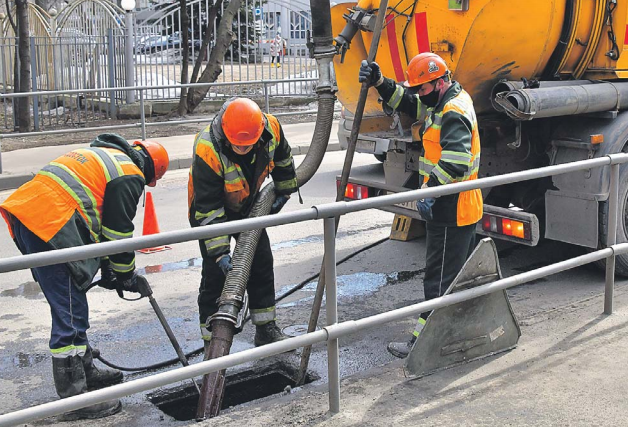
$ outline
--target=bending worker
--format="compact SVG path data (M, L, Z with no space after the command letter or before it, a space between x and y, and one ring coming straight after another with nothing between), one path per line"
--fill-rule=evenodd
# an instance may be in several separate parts
M247 98L233 98L224 104L210 125L197 135L194 147L194 157L188 185L189 209L189 220L192 227L222 223L247 217L264 180L270 174L274 181L277 197L271 209L271 214L279 212L293 192L297 191L297 180L290 149L278 120L273 116L262 112L256 103ZM254 342L257 347L286 338L276 324L273 260L268 234L263 230L255 252L247 287L251 319L256 328ZM232 268L230 252L230 235L198 241L203 259L202 274L198 299L201 333L207 349L211 337L210 318L218 309L218 299L222 292L226 276Z
M407 81L397 85L393 80L383 77L378 63L362 61L359 80L374 86L390 107L405 113L418 120L412 127L413 140L422 142L423 148L419 164L420 188L432 187L469 180L477 179L480 160L480 143L477 121L471 97L464 91L459 83L451 80L451 74L444 60L434 53L422 53L411 59L406 71ZM426 222L426 267L423 284L426 300L442 296L454 280L475 247L475 228L483 213L483 201L481 191L477 189L451 195L417 200L417 208ZM389 344L388 349L395 357L403 358L407 356L426 321L430 313L422 313L411 339L407 342Z
M133 146L120 136L113 134L101 134L86 148L74 150L54 160L37 173L33 179L17 189L0 207L16 245L23 255L132 237L134 226L132 221L145 185L153 186L166 172L169 162L166 150L158 143L149 141L135 142ZM86 333L89 326L89 314L86 294L100 265L102 278L99 284L108 289L137 292L137 282L145 279L135 273L135 258L133 252L112 255L103 259L93 258L31 269L34 279L38 282L51 309L52 329L49 345L52 356L53 375L56 391L63 398L121 382L123 378L121 371L97 368L94 364L92 352ZM115 400L76 410L65 415L64 420L101 418L114 414L121 409L121 401Z

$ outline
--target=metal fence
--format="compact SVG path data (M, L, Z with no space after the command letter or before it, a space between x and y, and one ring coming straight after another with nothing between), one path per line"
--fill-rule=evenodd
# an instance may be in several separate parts
M36 406L0 416L0 426L13 426L25 423L192 378L320 342L327 342L330 413L340 412L340 384L338 339L356 332L489 294L586 264L606 259L606 272L604 314L612 314L616 255L628 252L628 243L616 244L619 168L620 164L628 162L628 154L614 154L604 157L458 183L354 201L329 203L293 212L236 221L192 229L167 232L115 242L110 242L9 258L0 260L0 273L97 257L149 247L171 244L310 220L324 220L324 256L327 299L327 326L317 331L275 343L128 382L103 389ZM611 165L610 179L608 237L607 248L477 287L365 318L337 323L337 311L335 234L335 218L348 213L406 203L423 198L444 196L478 188L490 188L495 186L589 169Z
M0 133L0 140L17 137L23 138L51 134L62 134L105 130L109 129L114 130L135 128L140 129L142 140L146 139L147 127L189 123L197 123L211 121L211 116L195 119L173 120L147 123L145 111L146 94L153 91L174 90L180 92L181 88L210 88L211 100L223 101L237 93L240 87L259 88L256 98L266 113L271 113L271 98L276 87L296 85L308 86L314 94L317 79L304 78L302 79L276 80L265 80L217 83L177 84L169 86L151 86L113 87L97 89L82 89L55 91L44 91L24 93L0 93L0 102L5 110L15 110L16 98L28 97L33 107L33 132L14 133L10 131L16 130L14 118L6 113L3 122L6 133ZM115 117L118 106L116 98L128 92L139 94L139 102L140 122L125 124L107 125L107 119ZM309 114L315 114L318 110L296 109L291 112L273 113L277 116ZM2 173L1 144L0 145L0 173Z

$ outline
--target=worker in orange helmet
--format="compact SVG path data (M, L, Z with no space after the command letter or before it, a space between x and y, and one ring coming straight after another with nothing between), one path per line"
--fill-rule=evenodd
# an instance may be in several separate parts
M377 63L363 61L359 73L359 81L374 86L389 106L419 120L412 127L413 139L422 144L423 149L419 161L419 187L424 188L477 179L480 162L480 141L476 116L471 98L458 82L451 80L451 74L445 61L436 54L427 51L412 58L406 70L407 81L397 84L392 80L383 76ZM426 224L426 267L423 284L426 301L444 294L459 272L475 247L475 228L483 213L483 201L481 191L477 189L446 196L418 200L416 206ZM406 342L393 342L388 345L389 352L397 357L403 358L407 356L425 324L430 312L422 313L410 340Z
M188 189L189 203L189 221L192 227L222 223L247 217L264 180L270 173L275 185L276 199L270 210L271 214L279 212L298 187L291 151L280 124L274 116L263 113L255 102L246 98L232 98L224 104L209 126L196 136L194 147L194 157L190 172ZM263 229L256 249L247 286L251 319L256 328L254 343L257 347L286 338L276 324L273 260L268 234ZM230 252L230 235L224 235L198 241L203 259L202 274L198 300L201 334L207 349L211 338L210 318L218 309L217 301L222 292L226 276L232 268Z
M135 141L132 145L116 134L101 134L86 148L74 150L54 160L38 172L33 179L15 190L0 206L0 211L19 250L24 254L29 254L102 242L131 238L134 230L133 219L145 185L154 186L168 169L169 159L166 151L159 143L150 141ZM61 399L120 382L124 379L121 371L99 368L94 364L92 349L88 341L86 332L89 327L89 313L86 292L93 286L92 281L100 266L102 279L97 283L107 289L116 289L121 297L123 291L139 292L138 283L147 280L135 273L135 257L133 252L126 252L99 259L93 258L31 269L34 278L39 284L51 310L52 328L49 344L52 355L53 376L56 390ZM105 417L117 413L121 408L120 400L113 400L77 410L64 415L63 420L89 419Z

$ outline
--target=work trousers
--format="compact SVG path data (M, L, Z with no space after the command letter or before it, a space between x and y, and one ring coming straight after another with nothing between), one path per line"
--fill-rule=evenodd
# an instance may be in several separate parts
M267 323L275 319L275 304L273 258L270 242L266 231L262 230L254 256L247 286L247 290L249 297L249 307L253 323L257 325ZM200 326L203 339L207 340L211 339L211 327L207 321L209 317L218 311L218 300L222 292L225 281L225 276L213 257L208 257L204 244L199 242L200 247L203 258L202 275L198 298Z
M35 279L39 284L50 307L52 319L52 327L49 346L54 357L66 357L84 353L88 342L86 332L89 327L89 311L86 293L78 289L74 284L69 270L65 264L57 264L48 266L33 268L32 272ZM12 221L12 227L17 245L23 254L29 254L47 251L53 249L27 228L13 216Z
M460 271L475 247L476 224L458 227L454 226L446 227L432 224L428 221L426 225L426 267L423 284L425 300L436 298L444 294ZM421 313L421 318L426 319L431 312Z

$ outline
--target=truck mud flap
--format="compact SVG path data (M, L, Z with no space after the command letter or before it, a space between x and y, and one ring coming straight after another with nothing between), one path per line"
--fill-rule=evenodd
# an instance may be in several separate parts
M521 334L519 326L510 304L505 289L453 305L434 310L428 319L406 360L405 369L411 376L420 377L470 361L482 358L514 348ZM448 290L445 295L494 282L502 277L495 243L489 238L484 238L478 245Z

